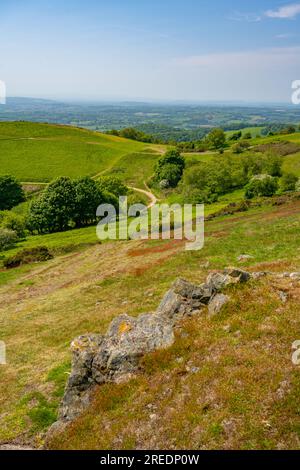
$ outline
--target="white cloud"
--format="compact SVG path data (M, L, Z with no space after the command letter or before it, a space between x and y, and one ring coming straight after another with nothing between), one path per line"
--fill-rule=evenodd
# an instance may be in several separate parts
M215 67L217 68L223 65L229 67L238 65L239 66L253 67L256 68L260 66L265 67L269 67L275 65L299 64L300 60L300 46L296 46L294 47L286 47L262 49L254 51L219 53L207 54L177 58L172 60L173 65L188 67Z
M282 34L277 34L275 37L278 39L288 39L294 37L295 35L291 33L280 33Z
M286 5L281 7L276 10L269 10L264 14L268 17L272 18L287 19L291 19L295 17L300 14L300 3L294 3L296 4L292 4Z
M240 13L242 12L235 11L227 18L234 21L244 21L252 23L254 22L258 22L262 20L262 17L254 13Z

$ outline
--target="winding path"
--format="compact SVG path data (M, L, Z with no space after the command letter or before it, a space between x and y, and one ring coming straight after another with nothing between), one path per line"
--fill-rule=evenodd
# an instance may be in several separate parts
M155 205L158 199L156 197L145 184L147 190L130 186L128 187L131 189L137 192L139 192L145 195L149 198L150 202L147 208L150 208Z

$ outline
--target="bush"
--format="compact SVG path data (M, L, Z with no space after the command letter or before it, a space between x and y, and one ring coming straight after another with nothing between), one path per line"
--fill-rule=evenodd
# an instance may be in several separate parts
M22 216L9 211L2 211L4 212L0 212L0 227L3 228L11 230L15 232L19 238L24 238L25 236L25 218Z
M296 190L296 185L298 181L298 177L295 174L291 173L286 173L281 177L280 187L283 192L294 191Z
M278 189L278 183L277 179L269 175L260 175L253 177L246 187L245 190L245 195L246 199L251 199L255 197L270 197L274 195Z
M213 202L217 200L219 195L227 193L233 190L244 186L247 181L247 177L244 174L240 158L224 156L222 159L216 158L205 164L201 163L187 169L184 175L183 182L184 194L188 202L194 203L199 202Z
M49 251L47 247L42 246L36 247L29 249L25 249L19 252L16 255L6 258L3 263L7 269L17 267L23 264L28 264L36 262L40 262L49 260L53 258L53 255Z
M233 153L238 154L242 153L250 147L250 144L246 141L241 141L237 143L232 147L232 149Z
M184 158L177 149L173 149L166 152L164 156L159 159L155 167L155 174L154 179L159 183L163 180L168 181L168 185L172 187L176 187L178 183L182 176L185 165L185 160Z
M0 176L0 210L9 210L25 200L24 192L21 185L13 176L6 175L4 176Z
M11 247L15 244L18 239L17 233L13 231L5 228L0 228L0 251L7 249Z
M159 181L167 181L168 183L168 187L176 187L181 178L182 174L182 171L178 165L169 163L167 164L166 164L161 168L160 175L161 180Z

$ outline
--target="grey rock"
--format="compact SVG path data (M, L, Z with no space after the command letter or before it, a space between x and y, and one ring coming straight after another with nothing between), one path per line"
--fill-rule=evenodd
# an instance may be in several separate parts
M224 270L224 273L230 277L233 284L234 283L241 283L249 281L251 277L251 275L247 272L238 268L230 267L229 267Z
M247 272L234 268L228 268L224 273L214 273L209 276L206 283L199 285L195 285L183 279L178 279L164 296L156 312L143 314L136 318L125 314L119 316L112 321L105 335L90 334L78 337L71 343L72 361L72 368L59 412L59 421L53 424L49 432L58 432L63 429L66 423L78 416L89 405L94 388L108 382L118 383L127 379L140 370L140 358L149 352L170 347L174 341L174 329L183 317L202 313L208 304L211 315L217 313L228 300L228 297L217 293L220 289L230 284L238 282L244 282L251 278ZM191 372L196 373L199 368L191 368Z
M211 273L207 278L206 283L215 291L219 291L228 286L229 285L238 283L247 282L252 277L249 273L238 268L231 267L224 269L223 273L218 272L216 273Z
M293 280L300 280L300 272L294 272L290 274L290 278Z
M220 293L213 297L208 306L209 317L210 315L211 317L219 313L223 307L225 305L230 301L229 297L225 295Z
M237 260L240 262L245 262L251 259L253 259L253 256L245 254L241 254L243 255L238 256Z
M262 278L267 276L268 273L264 271L260 272L255 272L251 274L251 276L254 280L258 280Z
M278 291L278 293L279 297L283 304L286 304L288 300L288 293L287 293L283 291Z

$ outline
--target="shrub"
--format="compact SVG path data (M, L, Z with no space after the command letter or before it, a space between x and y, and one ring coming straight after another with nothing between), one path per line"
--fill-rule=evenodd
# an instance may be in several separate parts
M6 175L4 176L0 176L0 210L9 210L25 200L24 192L20 183L12 176Z
M53 258L53 255L49 251L47 247L41 246L40 247L36 247L29 249L25 249L10 257L4 260L3 265L8 269L17 267L23 264L30 264L30 263L46 261Z
M0 212L0 227L3 228L11 230L15 232L19 238L24 238L25 236L25 218L22 216L9 211L2 211L4 212Z
M250 147L250 144L246 141L241 141L237 143L232 147L233 153L238 154L242 153Z
M178 165L169 163L163 166L160 171L160 176L161 180L159 181L167 181L169 187L176 187L181 178L182 174L182 170L181 169Z
M182 176L185 165L185 160L184 158L177 149L173 149L166 152L164 156L159 159L155 167L155 174L154 179L159 183L163 180L168 181L170 187L176 187L178 183Z
M285 173L282 177L280 183L280 187L283 192L294 191L295 191L297 182L298 182L298 178L295 174L291 173Z
M253 177L246 187L245 190L245 195L246 199L251 199L255 197L262 197L260 196L269 197L273 196L277 192L278 188L278 183L277 179L269 175L259 175L254 177Z
M5 228L0 228L0 251L7 249L14 245L18 239L17 233L13 231Z

